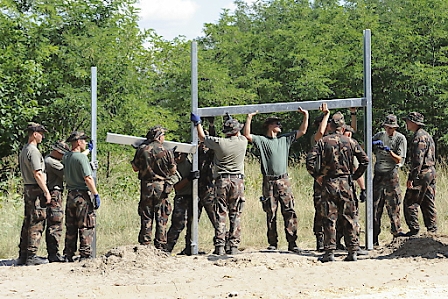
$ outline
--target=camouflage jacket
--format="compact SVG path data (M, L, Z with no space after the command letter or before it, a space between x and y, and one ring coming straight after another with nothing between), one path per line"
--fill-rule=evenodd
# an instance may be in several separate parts
M410 172L408 178L409 181L413 181L417 179L420 172L424 169L435 166L435 144L432 137L424 130L420 127L414 134L412 141L410 145L410 161L411 165Z
M199 150L199 163L198 167L200 171L199 188L199 190L204 190L208 187L213 186L213 163L214 151L210 149L205 150L201 148Z
M144 143L137 149L132 163L137 167L139 172L138 175L139 179L145 181L151 181L160 180L164 181L169 180L171 176L175 174L176 170L176 165L173 151L165 149L163 145L159 141L154 141L150 143Z
M368 166L369 160L366 154L356 140L335 132L334 134L328 135L319 140L307 155L306 162L306 166L308 171L315 179L321 176L332 178L352 174L352 171L354 163L354 157L356 157L360 165L352 176L353 181L354 180L358 179L364 172Z

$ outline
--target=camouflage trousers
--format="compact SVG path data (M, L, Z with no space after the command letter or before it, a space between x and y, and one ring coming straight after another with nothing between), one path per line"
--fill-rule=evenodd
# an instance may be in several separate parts
M50 190L51 198L51 203L47 207L47 218L46 237L47 249L48 255L53 255L58 253L59 249L59 245L62 234L62 224L64 213L62 206L62 190Z
M313 225L313 231L316 236L321 235L323 235L322 216L320 212L320 208L322 193L322 186L314 180L313 189L313 200L315 212L314 214Z
M35 255L40 245L41 238L45 227L46 211L46 200L40 187L37 185L25 185L24 190L24 217L21 232L19 248L20 252L20 256L26 257L28 255Z
M240 220L245 201L244 194L244 183L243 179L235 177L231 177L227 178L216 178L214 194L215 192L215 210L216 220L214 246L226 246L226 236L227 232L226 227L226 222L227 216L229 217L228 242L231 247L235 247L237 248L240 243L241 237L241 225Z
M168 194L164 193L164 181L156 181L152 182L148 181L141 181L141 194L138 208L138 212L141 222L141 226L138 238L138 242L143 245L147 245L151 243L151 239L153 223L155 221L156 230L155 231L154 244L156 248L163 250L167 250L167 223L172 210L171 204L168 199Z
M419 205L422 212L425 227L427 228L428 232L437 232L437 213L435 205L436 179L436 171L434 167L430 167L421 171L418 177L418 185L414 180L414 189L407 189L404 199L404 213L406 222L410 230L415 232L419 232L418 213Z
M324 180L322 187L322 197L320 207L320 212L323 220L324 236L324 249L327 251L336 249L336 223L338 222L342 230L344 238L344 242L349 252L353 252L357 251L359 247L358 230L358 215L352 187L350 185L348 177L338 177L336 178L328 178Z
M393 235L397 235L401 230L400 215L401 191L399 182L398 169L395 168L394 170L386 173L375 173L373 180L373 242L378 243L378 237L381 232L381 220L385 204L387 211L390 221L390 230Z
M269 180L265 175L263 178L263 197L266 199L263 203L263 209L266 214L267 232L268 244L276 247L278 242L277 223L277 211L280 204L281 212L283 217L284 229L288 244L293 243L297 240L297 216L294 207L294 197L292 193L291 183L288 177L276 180Z
M214 195L214 186L212 185L213 186L208 186L199 191L199 195L200 201L199 199L198 213L198 217L199 219L202 213L202 209L204 209L210 221L214 228L216 227L216 223L217 223L215 210L214 203L215 196Z
M167 251L171 252L176 244L180 234L187 225L185 240L185 245L187 250L190 250L191 244L191 230L193 218L193 199L191 195L176 195L174 198L174 207L171 218L171 225L168 231L167 236Z
M79 190L73 190L68 193L65 213L66 219L65 223L66 229L64 255L68 257L73 257L77 250L78 236L79 238L79 253L81 257L92 257L92 245L96 223L96 216L91 198L91 194L89 191Z

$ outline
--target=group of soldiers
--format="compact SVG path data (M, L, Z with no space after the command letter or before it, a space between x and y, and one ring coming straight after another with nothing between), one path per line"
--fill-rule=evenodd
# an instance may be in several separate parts
M201 117L192 113L190 118L197 130L200 143L199 150L199 165L200 173L192 171L192 160L187 154L165 150L163 146L165 129L160 126L151 128L144 143L137 149L132 165L141 180L141 197L139 205L139 213L141 217L140 244L147 244L151 242L152 221L156 221L155 247L171 253L181 232L187 226L185 247L180 253L191 255L191 232L193 204L192 181L199 178L199 216L203 206L215 230L214 245L214 255L237 254L241 238L240 220L245 201L244 192L244 159L248 142L253 144L259 151L263 178L261 203L266 216L268 250L276 250L278 245L277 222L277 211L280 206L289 251L298 253L297 238L297 218L291 184L287 171L289 151L292 143L305 134L308 128L308 111L298 108L303 117L302 124L298 130L282 134L281 118L269 117L264 122L265 135L255 135L251 133L251 121L256 112L248 114L245 126L230 116L225 118L222 132L226 137L216 137L213 118L207 118L210 132L204 130ZM320 107L322 114L314 122L318 129L313 137L314 145L306 158L306 168L315 180L314 193L316 249L324 253L320 260L326 262L334 260L334 250L343 248L349 251L345 261L356 261L359 253L363 252L359 247L358 201L354 182L358 183L360 190L359 201L363 202L367 199L363 175L369 162L367 155L357 141L352 138L356 123L356 109L351 108L352 126L346 124L342 113L338 112L331 116L326 104ZM420 113L412 112L404 118L407 129L414 133L411 145L411 166L404 203L405 218L410 230L406 234L402 231L400 223L401 195L397 170L404 164L407 151L407 141L403 134L396 131L398 127L396 115L388 115L383 123L384 131L378 132L372 140L376 157L374 180L374 245L378 247L382 213L385 205L391 221L391 232L395 238L419 234L418 209L420 205L428 232L436 232L434 141L424 129L423 117ZM167 230L167 223L172 209L167 196L174 187L175 193L171 227ZM345 246L339 242L343 237ZM226 229L227 217L230 225Z
M297 243L297 219L290 179L287 171L290 146L307 132L309 119L309 112L299 107L297 111L303 115L302 123L297 130L282 135L281 118L269 116L264 122L264 135L251 134L251 121L256 112L248 114L245 126L229 115L224 119L222 132L224 137L215 136L214 118L206 118L209 126L208 131L203 129L201 116L192 113L190 119L196 128L199 139L199 171L193 171L192 160L188 154L166 149L164 145L166 129L161 126L154 126L148 131L145 141L138 146L131 164L140 181L140 197L138 212L141 222L138 242L143 245L151 244L153 223L155 227L154 246L163 251L172 252L183 229L187 226L185 247L180 254L191 255L193 211L193 180L199 180L199 217L203 207L214 228L214 255L237 254L241 238L241 216L244 206L244 161L248 143L252 143L260 153L261 172L263 176L261 204L266 216L268 250L276 250L278 245L277 222L277 211L280 206L289 252L301 253ZM95 210L100 206L100 199L91 174L96 165L88 162L86 148L92 149L93 143L87 143L88 136L81 132L73 132L66 141L71 143L71 149L62 141L56 143L45 161L37 148L47 130L41 124L32 124L27 128L29 141L20 154L20 166L24 181L25 216L20 240L18 264L35 265L50 262L72 261L77 249L78 235L80 240L80 260L92 258L92 238L95 226ZM320 106L322 114L313 122L318 128L313 137L313 145L306 159L306 168L314 180L314 232L316 236L316 250L324 253L320 260L324 262L334 261L334 250L344 248L349 252L344 261L356 261L360 251L359 240L358 201L354 182L358 183L360 189L359 202L367 200L363 175L369 163L367 155L352 135L356 129L356 109L351 108L352 125L346 125L343 113L337 112L331 116L326 104ZM374 171L374 245L378 246L382 215L385 204L390 220L393 237L413 236L419 234L418 207L422 210L424 223L429 233L436 233L435 182L435 147L433 139L424 129L423 115L412 111L404 119L408 130L414 133L410 145L410 168L403 205L405 218L409 230L406 234L401 230L400 217L401 194L398 173L406 158L407 142L403 134L396 131L398 127L396 115L388 115L383 123L384 130L374 135L372 142L376 159ZM64 256L59 255L58 246L62 228L62 193L64 186L62 174L64 174L68 193L65 213L67 230L65 242ZM35 256L46 221L47 225L46 236L48 252L48 260ZM174 190L174 210L168 196ZM168 230L168 221L171 214L171 225ZM345 247L339 242L343 238Z
M88 160L87 155L93 148L93 143L87 143L88 136L81 132L75 131L65 141L59 141L53 144L51 151L44 159L38 148L48 130L44 126L36 123L30 123L25 130L28 136L28 142L23 148L19 156L19 165L24 184L24 218L21 231L19 247L19 257L16 261L15 265L39 265L51 262L73 262L77 249L78 237L80 261L92 258L92 244L96 218L95 211L100 205L100 198L96 188L92 173L97 164ZM65 223L66 229L64 255L60 255L59 250L64 214L64 210L62 206L62 196L65 186L68 190L65 212ZM46 239L48 258L36 256L44 230ZM72 144L70 148L67 143Z

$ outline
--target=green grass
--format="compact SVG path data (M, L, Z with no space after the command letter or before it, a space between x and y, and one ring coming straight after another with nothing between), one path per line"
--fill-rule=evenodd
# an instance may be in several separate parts
M137 207L139 199L139 182L128 161L133 157L123 154L110 157L110 176L106 177L106 165L101 164L98 173L98 187L102 200L101 207L98 211L97 225L97 255L103 254L112 248L123 245L137 244L140 221L137 212ZM261 193L261 180L260 167L257 161L247 158L246 165L245 193L246 201L242 216L242 233L241 248L263 248L267 247L265 216L259 201ZM0 211L2 215L0 222L2 229L0 233L0 258L15 258L18 253L18 245L23 215L23 205L20 193L21 187L18 178L11 177L8 182L2 184L8 186L8 193L0 196ZM312 188L313 180L306 171L303 162L291 164L289 171L295 198L295 207L298 218L298 245L302 248L314 249L315 244L314 236L312 230L314 212L312 194ZM448 187L447 168L445 164L438 165L438 171L436 205L438 210L438 221L439 233L446 234L448 229L446 224L448 215L448 206L446 196ZM213 249L212 239L214 232L204 212L199 224L199 251L209 251ZM384 210L380 240L383 244L391 240L388 215ZM278 210L278 217L279 249L287 249L287 244L285 238L281 213ZM361 244L364 245L365 205L360 203ZM182 234L173 252L179 252L184 247L184 235ZM43 237L39 251L39 255L46 255L45 242ZM401 172L401 186L404 197L406 175ZM408 231L401 212L402 224L404 231ZM62 253L63 245L63 240L60 250Z

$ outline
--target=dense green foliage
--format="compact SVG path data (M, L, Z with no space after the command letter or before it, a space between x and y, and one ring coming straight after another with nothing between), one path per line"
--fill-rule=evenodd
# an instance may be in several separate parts
M385 115L392 112L401 117L414 109L425 114L428 130L435 136L439 154L446 155L448 148L448 122L446 105L448 92L447 58L448 44L448 2L443 0L358 0L341 2L329 0L313 1L282 0L258 1L250 6L238 0L235 12L224 10L218 22L204 26L205 37L198 38L199 52L199 103L201 107L357 97L363 96L362 33L365 28L372 29L372 59L375 132ZM53 0L0 0L0 28L0 152L3 170L8 157L17 153L24 140L23 128L29 120L44 123L51 133L46 138L52 141L66 136L74 129L90 130L90 67L98 67L98 147L102 155L107 150L119 148L104 144L106 131L141 136L151 126L160 123L170 129L169 139L189 142L190 134L188 116L190 109L190 42L182 37L169 41L164 40L152 30L142 31L137 26L137 12L133 5L136 0L97 0L75 1ZM298 113L284 114L286 130L297 128L302 119ZM309 138L304 138L296 144L296 151L308 149ZM262 117L254 119L254 130L258 134Z

